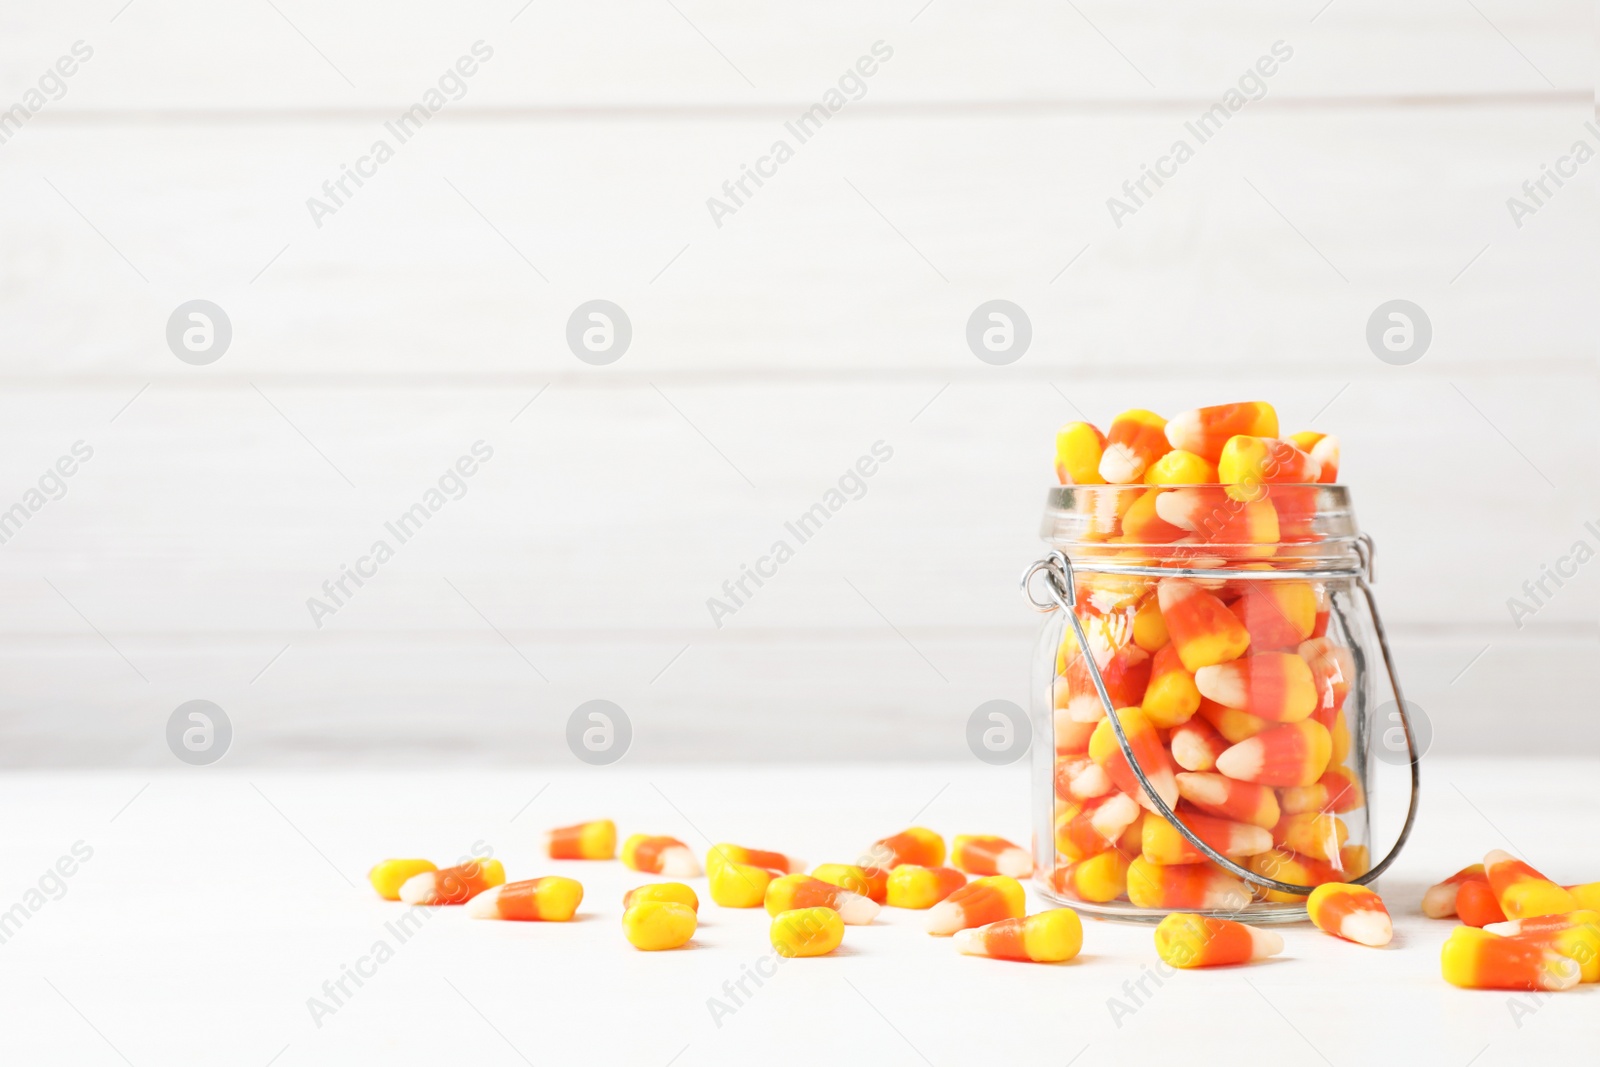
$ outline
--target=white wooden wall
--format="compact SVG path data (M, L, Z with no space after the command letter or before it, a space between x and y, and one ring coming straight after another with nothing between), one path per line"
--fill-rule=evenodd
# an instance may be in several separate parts
M1339 432L1361 516L1380 544L1380 591L1412 697L1432 718L1438 752L1519 752L1600 747L1594 699L1597 563L1517 630L1505 602L1600 519L1595 450L1596 162L1518 229L1505 201L1588 132L1596 64L1591 7L1573 0L1237 0L1208 4L944 0L381 3L98 1L9 6L0 20L0 107L17 100L79 39L95 54L0 151L0 511L81 438L95 455L0 551L0 764L169 764L162 728L177 703L209 698L233 717L237 764L439 760L564 761L563 723L577 703L604 696L630 712L637 760L958 758L969 711L993 697L1025 702L1035 620L1014 589L1035 542L1055 426L1071 418L1257 397L1277 402L1288 426ZM480 438L495 457L337 616L315 629L306 602ZM879 439L895 453L854 500L721 630L704 604ZM304 204L479 39L495 52L450 104L319 230ZM1281 39L1295 51L1254 101L1120 229L1104 203ZM719 229L704 204L880 40L894 50L866 88ZM1018 302L1033 319L1033 349L1009 367L983 365L964 346L967 315L996 296ZM189 367L166 350L163 327L174 306L199 296L228 310L235 340L220 362ZM1428 310L1436 339L1416 366L1383 365L1363 341L1372 308L1401 296ZM633 347L606 368L578 362L562 339L572 308L600 296L628 310Z

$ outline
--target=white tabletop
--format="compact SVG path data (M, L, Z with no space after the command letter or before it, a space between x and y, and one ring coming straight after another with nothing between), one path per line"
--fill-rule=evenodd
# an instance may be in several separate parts
M707 837L790 851L813 862L847 862L874 839L917 821L946 833L996 833L1027 841L1027 779L1021 769L934 765L735 769L644 766L515 772L231 773L220 767L180 772L13 775L0 785L0 821L9 843L0 858L0 994L7 1009L0 1031L0 1062L160 1065L440 1064L594 1063L665 1064L857 1062L879 1064L1239 1062L1509 1064L1562 1053L1592 1055L1600 1030L1597 986L1546 998L1452 989L1439 978L1438 949L1452 925L1419 916L1421 889L1495 847L1511 848L1566 882L1600 878L1600 761L1433 763L1426 768L1424 811L1411 846L1382 885L1398 930L1389 950L1360 949L1303 927L1287 928L1284 958L1236 970L1177 974L1135 1001L1128 991L1157 964L1149 928L1090 922L1079 961L1047 967L968 958L921 932L921 915L887 909L874 927L850 929L834 957L772 964L765 912L721 910L702 895L702 927L689 949L648 955L631 949L618 930L621 892L647 879L612 863L554 863L538 857L539 831L586 818L614 817L621 831L675 834L702 851ZM491 846L513 880L559 872L582 880L587 895L571 924L485 923L442 908L404 943L387 925L406 911L371 894L364 871L380 857L420 855L450 861L481 841ZM358 962L371 976L317 1021L307 1002ZM76 847L93 853L59 881L44 875ZM363 964L385 941L393 957ZM773 971L758 988L746 974Z

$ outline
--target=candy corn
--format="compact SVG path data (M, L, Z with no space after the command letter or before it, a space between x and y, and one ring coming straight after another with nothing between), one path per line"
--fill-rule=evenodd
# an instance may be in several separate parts
M418 905L461 905L488 889L504 884L505 878L503 866L497 859L473 860L455 867L419 873L402 884L399 890L399 899L407 904Z
M1364 887L1338 883L1329 883L1318 886L1308 899L1307 908L1310 919L1317 928L1336 937L1373 947L1387 945L1393 937L1392 923L1388 912L1378 894Z
M1061 427L1056 436L1055 470L1060 483L1066 485L1089 485L1104 484L1105 479L1100 476L1099 469L1107 438L1090 423L1074 422Z
M875 903L884 904L887 898L887 882L890 872L881 868L866 866L834 864L822 864L811 872L814 878L867 897Z
M1056 794L1063 800L1071 802L1090 800L1109 794L1115 788L1108 774L1088 755L1064 758L1056 764Z
M1153 463L1146 472L1145 483L1154 486L1213 484L1218 481L1218 473L1215 464L1194 453L1179 449L1174 449ZM1123 526L1126 532L1126 519Z
M1007 960L1046 963L1060 963L1074 958L1081 952L1083 937L1082 922L1072 909L1062 908L1026 917L1006 919L982 927L960 930L955 935L955 947L963 954Z
M1365 796L1358 781L1345 767L1333 766L1316 782L1309 786L1283 789L1280 800L1284 813L1293 815L1311 812L1324 812L1342 815L1365 805Z
M1507 918L1518 919L1577 910L1577 903L1570 892L1504 851L1494 850L1485 859L1486 875Z
M430 861L421 859L393 859L380 862L369 871L369 880L379 896L386 900L395 901L400 900L399 892L402 885L416 875L436 871L438 867Z
M471 918L516 921L536 921L565 922L572 918L583 898L583 886L573 879L552 876L494 886L473 897L466 905L465 912Z
M1184 811L1179 815L1185 825L1208 846L1230 858L1254 855L1270 851L1273 847L1272 832L1261 827ZM1207 862L1208 858L1191 844L1173 825L1161 817L1144 819L1142 829L1142 858L1149 863L1161 865L1181 865Z
M903 865L890 872L886 888L886 903L892 907L915 910L928 910L967 884L966 876L962 872L948 868L926 868L914 865Z
M714 903L727 908L754 908L762 906L767 888L775 876L774 872L766 868L721 859L718 863L707 863L710 894Z
M919 827L915 827L874 843L870 851L874 859L874 865L891 870L903 864L912 864L927 867L939 867L945 862L946 848L943 838L933 831Z
M1157 598L1152 590L1143 599L1135 614L1132 633L1134 643L1146 651L1153 654L1169 644L1170 636Z
M1279 823L1281 816L1279 800L1271 788L1252 783L1237 781L1215 773L1181 773L1176 776L1179 792L1185 800L1211 815L1271 830Z
M1200 669L1194 676L1195 685L1203 696L1222 705L1271 722L1297 722L1309 718L1317 706L1317 694L1310 667L1297 653L1257 652L1248 657Z
M625 867L639 872L662 875L673 878L697 878L702 872L701 865L691 850L682 842L672 837L640 835L631 835L622 846L621 859Z
M960 930L986 925L1009 918L1019 918L1025 913L1025 892L1015 879L1003 876L991 876L974 880L934 906L928 913L927 931L934 936L948 936Z
M1463 924L1469 927L1482 928L1506 921L1506 916L1495 893L1485 876L1484 878L1464 881L1458 888L1456 903L1457 914Z
M1107 436L1107 442L1099 467L1099 475L1106 483L1125 484L1141 482L1150 466L1172 449L1165 435L1166 422L1159 415L1140 409L1133 409L1120 414L1112 423Z
M1600 911L1600 881L1566 887L1573 897L1578 906L1582 909Z
M780 873L802 873L806 865L802 860L795 859L778 852L746 848L741 846L723 843L712 846L707 855L705 867L708 872L720 863L729 862L765 868Z
M1154 865L1141 856L1129 865L1127 889L1129 900L1138 907L1161 910L1237 912L1250 903L1251 895L1244 883L1208 863L1174 866Z
M1165 917L1155 930L1157 952L1163 961L1174 967L1188 969L1237 965L1277 955L1283 950L1283 939L1275 933L1228 920L1192 914L1179 913Z
M1317 483L1322 475L1319 464L1291 442L1273 438L1239 435L1229 439L1218 459L1218 478L1233 498L1242 501L1260 500L1263 496L1265 486L1272 485Z
M1169 746L1174 763L1185 770L1192 772L1208 772L1214 770L1216 758L1232 744L1205 718L1194 719L1174 728L1169 737Z
M650 901L655 901L680 904L698 912L699 900L692 888L682 883L651 883L626 892L623 898L624 910L635 904Z
M1156 794L1169 806L1176 804L1178 797L1175 775L1168 755L1154 726L1139 707L1125 707L1117 710L1116 715L1134 755ZM1089 753L1106 771L1116 785L1147 808L1155 809L1135 776L1122 750L1109 718L1099 724L1091 738Z
M642 951L659 951L679 948L692 939L697 929L697 914L694 910L682 904L660 901L643 901L625 910L622 921L625 937L636 948Z
M1249 632L1219 599L1188 579L1164 579L1158 587L1158 600L1171 640L1185 669L1193 673L1205 668L1238 659L1248 649L1250 642Z
M1202 696L1196 685L1195 676L1185 668L1175 646L1169 644L1155 653L1146 689L1140 706L1151 723L1159 729L1169 729L1187 722L1200 707Z
M1275 727L1236 744L1217 758L1217 770L1230 778L1269 786L1290 787L1310 785L1320 778L1329 764L1332 752L1332 741L1327 729L1312 719Z
M1057 851L1070 862L1078 862L1113 848L1124 833L1137 823L1141 809L1129 796L1118 793L1105 798L1080 804L1066 802L1058 807L1055 841Z
M1461 988L1551 992L1569 989L1579 984L1582 974L1577 962L1553 949L1516 938L1503 938L1479 929L1458 926L1444 944L1441 955L1442 974L1446 981Z
M1105 903L1115 900L1125 892L1130 859L1119 850L1112 850L1071 865L1057 867L1051 878L1051 886L1061 897L1093 903Z
M1564 914L1540 916L1519 920L1511 920L1485 927L1487 932L1554 950L1580 964L1582 983L1600 982L1600 912L1584 910Z
M803 874L791 874L774 879L767 887L764 902L767 912L775 916L787 911L819 907L830 908L838 912L846 925L870 925L877 915L881 907L865 896Z
M1319 481L1326 484L1337 484L1340 464L1340 442L1337 436L1311 432L1302 432L1290 435L1288 439L1297 447L1306 452L1317 462L1320 469Z
M1316 813L1305 813L1284 817L1272 834L1277 843L1301 855L1333 864L1340 862L1342 850L1348 839L1348 828L1338 816Z
M1032 873L1033 858L1023 849L1000 837L958 835L954 840L951 857L956 868L970 875L982 876L1001 875L1016 878L1026 877Z
M829 908L803 908L786 912L774 917L769 934L771 945L780 955L789 958L802 958L822 956L832 952L842 943L845 925L839 913Z
M605 819L555 829L546 833L546 847L549 858L561 860L612 860L616 854L616 828L613 820Z
M1194 409L1180 413L1166 423L1165 433L1172 447L1193 453L1213 463L1219 460L1228 441L1239 435L1274 438L1280 433L1278 416L1272 405L1264 402L1249 402L1219 405Z
M1230 610L1246 629L1251 639L1251 648L1258 652L1277 650L1298 651L1300 645L1311 637L1316 625L1317 605L1315 588L1308 582L1283 580L1267 580L1247 585L1241 596L1230 606Z

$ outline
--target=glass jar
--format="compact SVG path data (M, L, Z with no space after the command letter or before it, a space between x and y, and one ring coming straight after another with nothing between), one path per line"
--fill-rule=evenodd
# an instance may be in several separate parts
M1338 485L1060 486L1049 491L1041 534L1052 551L1024 574L1023 591L1038 610L1052 613L1043 628L1032 684L1036 878L1044 897L1100 917L1153 922L1175 911L1225 915L1256 923L1304 921L1306 894L1323 882L1372 883L1395 860L1415 819L1419 775L1416 747L1371 587L1372 544L1357 528L1347 488ZM1369 809L1377 696L1391 691L1410 757L1411 799L1405 824L1388 854L1374 864Z

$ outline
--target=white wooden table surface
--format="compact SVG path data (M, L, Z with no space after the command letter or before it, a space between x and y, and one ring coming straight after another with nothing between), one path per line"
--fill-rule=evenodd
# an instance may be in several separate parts
M669 768L459 773L102 773L15 775L0 783L0 814L9 842L0 859L0 909L21 902L30 913L0 946L0 1063L215 1065L619 1063L684 1067L716 1063L1031 1064L1286 1063L1488 1065L1572 1060L1600 1040L1600 992L1593 986L1546 999L1454 990L1439 978L1438 948L1452 926L1419 916L1422 888L1493 847L1513 848L1565 881L1600 878L1598 762L1430 762L1423 815L1412 844L1382 887L1398 922L1395 945L1382 952L1337 942L1306 927L1287 928L1284 958L1245 969L1178 975L1117 1024L1107 1003L1157 964L1149 928L1089 922L1081 959L1050 968L967 958L921 932L920 915L887 910L873 928L851 928L834 958L786 962L732 1013L715 1020L708 1002L769 955L765 912L733 912L702 902L703 925L690 950L636 953L618 930L621 892L645 879L614 864L557 864L537 858L539 830L588 817L615 817L622 832L669 832L703 849L705 836L788 850L813 862L848 860L874 839L916 820L944 832L996 832L1026 841L1026 780L1019 770L953 766L760 769ZM514 879L559 872L582 879L587 893L578 921L566 925L475 922L444 908L396 951L318 1028L306 1002L373 949L403 908L373 898L363 873L379 857L420 854L452 859L480 840L492 846ZM77 843L93 855L40 899L25 895ZM1400 799L1380 787L1380 819Z

